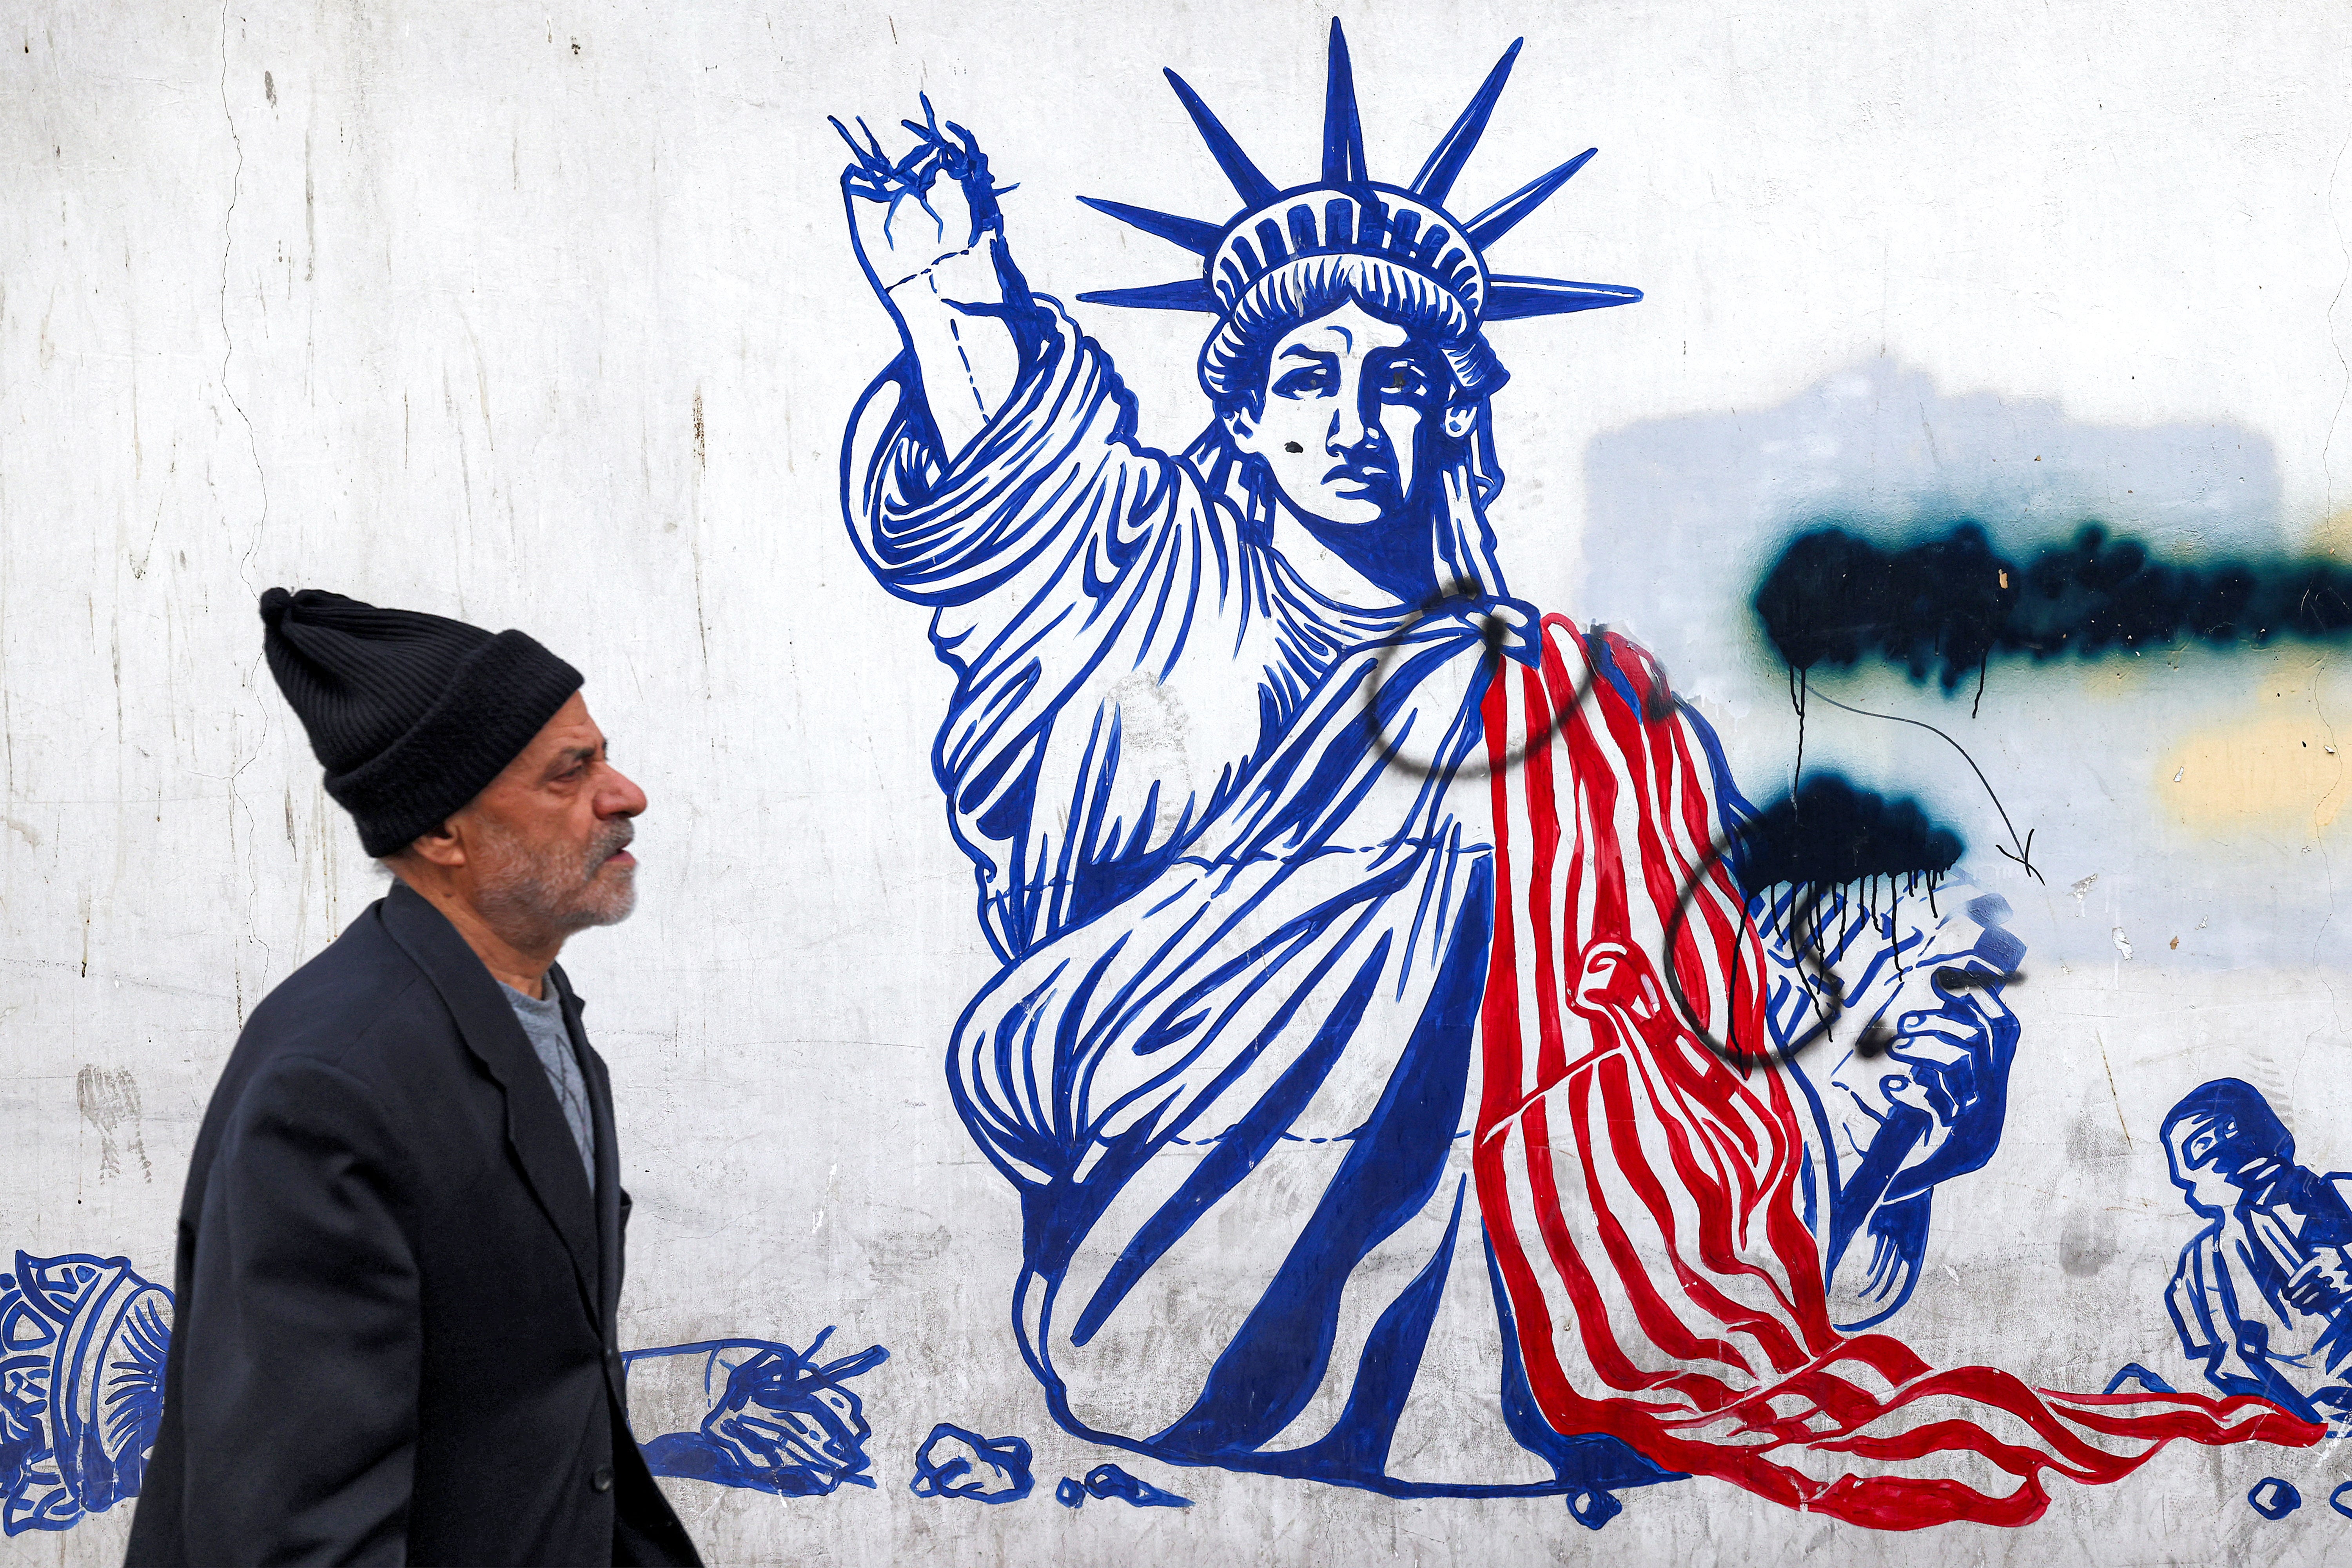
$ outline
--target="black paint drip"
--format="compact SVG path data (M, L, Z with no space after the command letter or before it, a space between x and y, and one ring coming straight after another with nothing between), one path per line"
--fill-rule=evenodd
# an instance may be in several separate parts
M1958 862L1966 847L1958 832L1934 821L1915 799L1885 796L1857 786L1833 773L1817 773L1804 780L1797 792L1772 801L1739 829L1733 865L1741 885L1752 895L1776 884L1825 888L1881 879L1898 879L1918 875L1939 877Z

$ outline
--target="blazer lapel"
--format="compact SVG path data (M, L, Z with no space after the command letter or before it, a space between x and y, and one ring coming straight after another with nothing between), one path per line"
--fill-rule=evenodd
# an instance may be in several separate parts
M595 1173L594 1212L598 1242L600 1329L610 1337L614 1324L624 1269L623 1243L619 1206L620 1184L612 1093L605 1064L589 1043L582 1017L584 1002L572 988L560 964L551 967L548 979L560 1001L572 1044L581 1064L588 1097L593 1134Z
M593 1198L583 1179L578 1150L546 1073L498 982L439 910L405 885L396 881L383 905L385 928L431 980L457 1021L463 1041L504 1089L507 1135L534 1196L561 1237L571 1258L583 1300L602 1337L605 1317L597 1310L603 1294ZM600 1174L608 1137L601 1123L598 1135Z

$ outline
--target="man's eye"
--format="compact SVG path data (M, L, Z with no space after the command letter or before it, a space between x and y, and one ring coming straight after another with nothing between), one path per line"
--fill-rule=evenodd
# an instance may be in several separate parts
M1419 396L1426 390L1426 380L1418 368L1409 364L1399 364L1391 367L1381 377L1379 384L1380 389L1384 395L1402 396Z
M1314 367L1292 371L1279 379L1275 389L1280 395L1290 397L1309 396L1324 391L1328 384L1329 373L1323 368Z

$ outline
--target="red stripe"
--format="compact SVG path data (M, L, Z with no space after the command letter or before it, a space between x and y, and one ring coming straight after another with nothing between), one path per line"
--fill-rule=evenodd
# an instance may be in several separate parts
M1555 805L1554 760L1549 745L1526 743L1526 773L1532 855L1528 894L1529 948L1538 983L1534 994L1541 1032L1537 1073L1547 1082L1566 1070L1567 1058L1559 1012L1563 975L1556 943L1565 930L1551 905L1551 888L1562 834ZM1529 738L1549 734L1555 711L1547 699L1540 672L1529 672L1524 679L1527 707L1523 733Z
M1574 1131L1590 1166L1587 1186L1594 1200L1597 1230L1637 1321L1657 1349L1682 1361L1708 1358L1745 1370L1745 1358L1727 1342L1696 1337L1664 1299L1659 1280L1640 1272L1640 1256L1628 1233L1606 1205L1597 1155L1601 1152L1588 1125L1593 1101L1601 1102L1612 1127L1637 1127L1626 1083L1627 1063L1622 1055L1613 1055L1587 1068L1589 1089L1576 1096ZM1675 1239L1671 1201L1637 1148L1620 1150L1612 1138L1609 1152L1617 1155L1617 1170L1641 1197L1658 1235L1671 1251ZM1727 1321L1739 1315L1738 1308L1717 1294L1712 1314ZM1676 1274L1687 1296L1697 1279L1675 1255Z

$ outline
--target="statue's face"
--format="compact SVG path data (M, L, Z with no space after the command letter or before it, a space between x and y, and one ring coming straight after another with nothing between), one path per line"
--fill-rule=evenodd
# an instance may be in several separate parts
M1263 459L1286 501L1297 511L1330 523L1360 526L1378 522L1400 510L1423 474L1426 444L1439 429L1457 438L1468 432L1475 416L1475 405L1447 405L1451 378L1444 358L1399 326L1376 318L1351 301L1285 334L1272 351L1259 414L1237 411L1224 416L1228 430L1239 449Z

